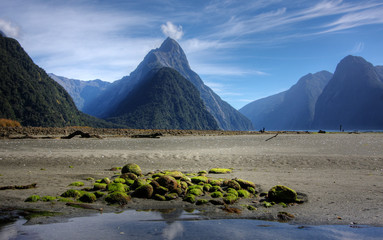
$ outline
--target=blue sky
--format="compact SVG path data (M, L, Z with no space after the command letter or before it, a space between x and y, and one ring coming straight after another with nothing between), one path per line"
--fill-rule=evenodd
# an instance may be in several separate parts
M130 74L142 60L149 50L158 47L168 35L177 40L186 53L192 69L200 75L203 81L225 100L237 109L254 100L288 89L303 75L324 70L334 72L337 63L344 57L350 54L364 57L368 61L375 65L383 65L383 2L379 0L325 0L321 1L297 0L263 0L245 1L223 0L218 1L198 0L189 1L173 0L146 0L134 1L112 0L0 0L0 29L9 36L17 39L35 62L49 73L82 80L101 79L107 81L114 81Z

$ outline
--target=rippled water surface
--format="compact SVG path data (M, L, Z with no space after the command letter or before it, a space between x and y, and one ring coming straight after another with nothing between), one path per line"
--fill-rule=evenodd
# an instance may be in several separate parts
M0 239L120 239L312 239L382 239L383 231L382 227L337 225L316 226L294 225L283 223L244 219L228 219L210 220L203 217L199 216L197 212L190 213L180 209L172 209L161 211L137 211L131 210L118 213L112 213L100 214L92 216L73 218L66 222L60 223L47 224L25 225L26 220L22 218L14 222L4 225L0 225Z

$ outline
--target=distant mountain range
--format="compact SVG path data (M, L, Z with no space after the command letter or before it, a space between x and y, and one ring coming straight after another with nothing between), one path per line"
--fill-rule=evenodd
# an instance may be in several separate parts
M19 121L24 126L62 127L67 126L82 126L105 127L116 127L119 126L87 115L77 110L75 105L70 96L65 89L49 77L44 70L35 65L31 59L16 40L0 35L0 118L5 118Z
M58 76L52 73L47 74L54 80L62 86L63 86L66 91L70 94L78 109L82 111L85 103L92 101L100 95L111 83L97 79L98 80L84 81L85 80L70 79L60 76Z
M301 78L298 83L288 90L263 99L257 100L238 110L250 119L256 129L266 128L266 130L296 130L325 129L334 130L342 128L348 130L374 130L383 129L383 66L377 66L375 67L362 58L353 56L346 56L338 65L334 74L324 71L313 74L309 74Z
M115 117L116 112L119 112L119 107L122 101L135 91L138 84L144 80L149 72L155 72L164 67L172 68L182 75L186 79L191 82L198 91L207 111L212 115L221 129L226 130L249 130L253 129L251 122L244 116L224 101L208 87L204 84L200 78L190 67L184 52L177 42L171 38L167 38L158 49L154 49L147 54L144 59L130 75L125 77L120 80L114 82L96 98L84 105L83 111L91 115L105 119Z

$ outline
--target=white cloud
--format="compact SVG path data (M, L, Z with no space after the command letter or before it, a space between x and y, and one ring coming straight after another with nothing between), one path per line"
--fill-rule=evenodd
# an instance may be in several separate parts
M184 34L183 31L182 26L179 25L179 26L174 25L172 22L169 21L165 23L167 24L162 24L161 27L161 29L164 35L172 38L176 40L180 40Z
M357 54L363 51L364 49L364 43L362 42L358 42L358 44L357 42L351 51L352 54Z
M20 33L19 27L16 26L10 22L0 18L0 30L4 33L9 37L15 38L19 36L19 31Z

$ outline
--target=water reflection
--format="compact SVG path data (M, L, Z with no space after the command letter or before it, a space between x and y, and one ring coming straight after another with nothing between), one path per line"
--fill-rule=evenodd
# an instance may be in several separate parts
M229 219L207 220L197 215L199 212L189 213L181 209L166 209L168 210L146 211L138 211L130 210L116 214L112 213L100 214L93 216L73 218L66 222L41 225L23 225L27 221L21 218L15 222L4 225L0 225L0 239L157 239L232 239L347 239L380 239L383 234L383 228L364 226L352 227L343 225L335 226L312 226L292 225L284 223L262 221L246 219Z

